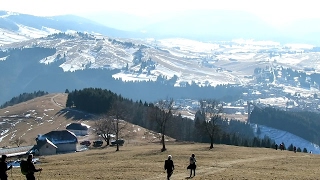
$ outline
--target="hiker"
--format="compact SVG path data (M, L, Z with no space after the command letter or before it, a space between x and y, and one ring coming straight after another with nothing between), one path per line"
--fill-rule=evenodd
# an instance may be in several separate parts
M280 145L280 150L283 151L284 149L284 144L282 142Z
M278 145L276 143L275 145L275 150L279 149L278 148Z
M11 164L9 168L6 161L7 156L6 155L2 155L0 163L0 180L7 180L8 176L6 171L12 169L12 165Z
M27 180L35 180L34 172L38 172L40 171L41 173L42 169L43 168L36 169L33 162L32 163L33 155L31 154L29 154L27 159L28 173L24 176L26 176Z
M296 149L297 151L296 146L293 147L294 153L296 153Z
M195 154L192 154L189 159L190 161L190 163L188 167L186 168L189 169L190 169L190 179L192 175L192 170L194 172L193 175L194 176L195 176L196 162Z
M168 159L166 160L165 161L164 168L167 172L167 180L169 180L171 176L173 173L174 168L174 164L172 160L172 156L170 155L168 155Z

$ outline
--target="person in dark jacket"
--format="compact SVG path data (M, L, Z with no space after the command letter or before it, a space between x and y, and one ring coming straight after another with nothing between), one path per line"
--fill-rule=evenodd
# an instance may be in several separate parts
M33 155L31 154L29 154L27 159L28 167L28 174L26 176L27 180L35 180L34 172L38 172L40 171L41 173L42 169L43 168L36 169L32 161L33 157Z
M7 180L8 176L7 174L7 170L13 169L12 168L12 164L9 168L6 161L7 156L6 155L2 155L0 163L0 180Z
M166 160L165 161L164 168L167 172L167 180L169 180L171 176L173 173L174 168L174 164L172 160L172 156L170 155L168 155L168 159Z
M192 154L189 159L190 162L188 167L186 168L189 169L190 169L190 179L192 175L192 170L193 172L193 176L195 176L196 165L196 161L195 154Z

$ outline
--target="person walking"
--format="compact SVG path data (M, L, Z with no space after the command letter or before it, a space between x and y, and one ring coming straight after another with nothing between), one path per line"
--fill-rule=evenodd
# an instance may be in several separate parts
M170 180L170 178L173 173L174 167L174 163L172 159L172 156L170 155L168 155L168 159L166 160L165 161L164 168L167 172L167 180Z
M1 157L0 166L0 180L6 180L8 179L7 170L8 170L12 169L12 165L11 164L9 168L6 160L7 156L6 155L2 155Z
M37 172L42 171L42 168L36 169L33 162L32 163L33 155L31 154L29 154L27 159L28 171L29 172L25 175L27 179L28 180L35 180L35 178L34 173Z
M192 170L193 172L193 176L195 176L196 165L196 161L195 154L192 154L189 159L190 163L188 167L186 168L189 169L190 169L190 179L192 176Z

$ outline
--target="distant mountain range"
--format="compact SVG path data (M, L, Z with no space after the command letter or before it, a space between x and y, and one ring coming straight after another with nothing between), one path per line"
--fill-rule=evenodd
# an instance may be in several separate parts
M316 71L320 70L319 54L313 51L309 54L314 46L284 44L268 40L276 36L276 29L272 28L248 13L238 12L236 19L229 11L214 12L208 11L195 11L188 14L183 12L158 18L156 24L150 21L143 23L139 19L136 28L146 32L120 30L99 24L94 21L72 15L49 17L40 17L3 11L0 12L0 104L21 93L41 90L51 92L61 92L67 88L72 89L88 87L98 87L109 88L115 92L123 94L130 98L134 96L138 99L154 100L166 96L170 97L170 93L174 93L182 98L199 97L200 92L191 88L225 84L245 86L255 81L252 75L256 68L273 67L271 68L287 67L297 70L312 69ZM169 85L171 87L187 87L193 89L184 94L179 91L160 91L159 84ZM129 90L122 84L130 82L142 82L147 82L146 84L133 87ZM246 40L255 37L261 41ZM141 88L150 89L150 92L142 91ZM204 41L197 41L191 39L201 39ZM112 18L117 19L117 15Z
M91 33L96 33L103 34L110 37L129 38L134 37L138 37L138 33L120 30L103 25L91 20L77 16L71 15L67 15L48 17L42 17L25 14L13 13L15 12L0 11L0 31L1 35L0 39L0 43L7 43L41 37L57 32L75 31Z
M320 19L308 19L298 20L282 27L275 27L266 22L259 17L245 11L223 10L190 10L188 11L166 12L166 13L147 16L138 16L124 13L106 12L98 12L84 15L84 17L100 22L107 26L131 31L142 32L148 37L163 38L170 38L174 37L187 38L204 41L229 40L241 38L247 39L264 40L270 40L285 43L310 43L320 45L320 26L319 28Z
M19 31L22 27L32 28L36 30L47 31L49 34L52 30L64 32L70 30L92 33L99 33L110 37L125 38L185 38L203 41L216 41L237 39L241 38L245 39L268 40L284 43L307 43L320 45L320 19L316 19L298 20L284 27L279 28L272 26L253 14L242 11L220 10L190 10L188 11L180 11L173 13L160 14L143 17L124 13L108 12L99 12L88 14L84 14L83 17L72 15L68 15L48 17L42 17L24 14L15 13L4 11L0 11L0 28L19 33L23 36L23 32Z

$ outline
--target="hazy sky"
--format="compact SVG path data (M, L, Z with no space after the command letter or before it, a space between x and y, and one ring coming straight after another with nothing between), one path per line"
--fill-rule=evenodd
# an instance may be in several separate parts
M276 25L285 22L289 22L295 19L316 17L320 18L320 13L317 13L318 8L318 4L316 0L235 0L158 0L89 0L91 1L83 0L0 0L0 9L5 10L41 16L48 16L66 14L75 14L77 15L90 12L103 11L116 11L129 13L142 16L146 16L162 12L193 9L217 9L240 10L251 12L261 17L267 21Z

